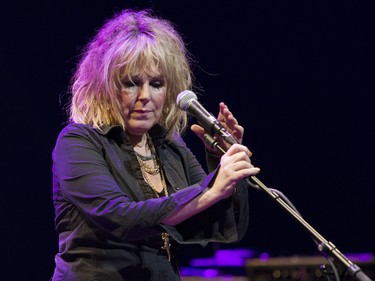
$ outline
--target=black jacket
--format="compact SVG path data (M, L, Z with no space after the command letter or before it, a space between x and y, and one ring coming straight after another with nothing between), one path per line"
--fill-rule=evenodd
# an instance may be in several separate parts
M169 197L150 198L149 188L144 181L133 149L121 127L104 128L100 131L83 124L71 124L64 128L58 138L53 154L53 197L55 209L55 221L56 229L59 234L59 252L55 257L56 265L53 280L138 280L163 280L155 271L160 270L164 276L169 265L166 257L160 254L160 233L166 231L173 239L175 244L188 244L192 243L204 245L211 241L228 243L240 240L246 231L248 222L248 208L247 187L239 184L233 197L222 201L201 213L174 227L160 224L164 218L183 204L190 201L208 188L215 172L207 176L201 166L180 136L176 135L171 143L164 139L165 132L160 126L156 126L149 132L160 159L171 193ZM214 161L218 165L218 160L208 156L211 167ZM142 276L148 272L150 278ZM165 280L172 280L172 277L165 277Z

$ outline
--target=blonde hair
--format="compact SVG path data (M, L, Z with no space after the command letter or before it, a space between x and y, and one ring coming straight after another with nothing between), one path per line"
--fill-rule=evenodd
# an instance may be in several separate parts
M189 64L190 56L181 37L170 22L151 15L149 11L142 11L124 10L108 21L103 26L87 46L72 80L71 92L72 96L70 106L70 122L83 123L100 129L104 125L119 125L125 128L118 97L121 87L121 77L149 70L154 65L166 81L167 91L163 112L159 122L168 132L167 136L169 139L174 132L181 133L187 126L187 114L179 109L176 103L177 96L181 91L192 88L192 75Z

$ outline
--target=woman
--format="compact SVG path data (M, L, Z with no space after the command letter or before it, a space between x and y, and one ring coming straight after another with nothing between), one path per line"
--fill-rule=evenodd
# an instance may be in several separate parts
M52 280L112 280L180 280L172 249L178 245L194 243L204 245L211 241L230 243L241 239L247 228L248 216L247 187L241 179L258 173L259 169L252 166L249 159L250 151L240 144L230 146L220 140L221 145L229 150L221 157L216 150L207 147L207 159L209 167L221 166L207 176L180 136L187 124L187 114L177 109L176 98L180 92L192 87L188 55L182 40L171 24L144 11L125 10L118 14L103 26L87 47L73 78L70 112L70 122L59 135L53 154L54 200L56 229L59 234L59 252L55 257L56 267ZM224 103L220 103L218 118L240 143L243 135L243 130ZM205 132L201 126L193 125L191 129L201 138Z

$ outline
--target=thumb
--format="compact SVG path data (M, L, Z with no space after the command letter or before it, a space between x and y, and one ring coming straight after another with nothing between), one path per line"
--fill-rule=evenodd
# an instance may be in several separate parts
M191 130L203 141L204 141L204 137L205 131L202 127L196 124L194 124L191 126Z

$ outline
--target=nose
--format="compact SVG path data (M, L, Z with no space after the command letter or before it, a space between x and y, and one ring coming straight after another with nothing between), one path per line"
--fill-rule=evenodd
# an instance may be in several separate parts
M150 93L149 84L150 83L146 82L144 83L143 83L139 93L138 99L142 101L146 101L150 100L151 96Z

